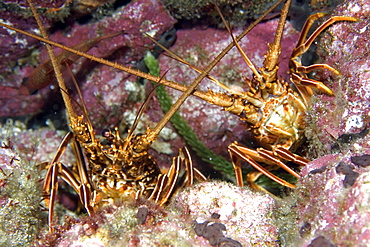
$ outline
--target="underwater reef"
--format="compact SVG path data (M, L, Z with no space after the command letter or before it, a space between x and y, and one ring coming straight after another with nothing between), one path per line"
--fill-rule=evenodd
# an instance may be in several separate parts
M308 138L312 138L310 154L314 157L319 154L308 166L303 168L301 172L302 178L298 180L297 189L295 193L297 200L298 224L300 228L301 246L318 246L330 243L334 246L366 246L370 244L369 203L369 161L370 147L369 122L370 110L369 106L370 92L369 53L368 40L370 36L369 21L365 16L370 14L368 1L350 1L338 6L331 15L344 15L358 17L359 21L348 26L344 25L333 25L321 38L318 51L322 63L331 64L342 73L338 76L322 73L317 73L316 77L321 80L325 79L326 85L333 89L335 97L330 97L323 95L317 95L313 101L312 108L308 114L311 124L307 133Z
M79 211L76 195L61 183L56 212L60 224L54 233L48 233L47 216L42 199L42 182L46 173L41 168L52 159L66 131L66 124L62 113L64 108L55 82L32 95L23 95L19 89L38 63L49 59L44 46L34 39L0 28L0 83L0 115L3 121L0 134L0 245L9 246L322 246L368 246L370 242L369 167L370 143L369 124L370 116L369 19L369 1L348 1L326 9L315 1L311 5L317 9L331 11L324 17L345 15L359 18L358 22L339 22L328 28L317 40L317 63L326 63L338 70L340 76L320 69L311 75L332 89L336 96L314 95L307 114L306 144L302 151L312 162L302 169L295 189L278 198L247 188L239 188L224 181L209 181L180 191L167 206L161 207L145 200L106 207L90 217ZM63 1L55 1L53 5L44 5L43 1L34 1L42 13L43 22L50 33L50 39L69 46L74 46L82 41L123 30L124 34L99 42L89 53L132 67L155 45L142 34L148 32L157 39L165 32L177 26L177 40L170 50L199 67L205 67L232 39L226 30L204 23L190 27L171 9L167 10L170 2L139 0L118 7L111 3L89 9L91 18L71 22L72 17L86 15L85 8L78 4L67 4ZM81 58L70 65L77 79L92 122L98 134L105 128L118 126L123 132L130 127L142 102L151 90L151 86L124 72ZM227 146L234 141L253 146L252 136L237 117L191 96L180 109L180 113L208 148L228 159ZM261 22L239 43L256 67L261 67L268 42L272 42L277 20L273 18ZM234 47L211 74L227 85L242 89L246 87L242 77L251 78L252 73ZM25 3L18 1L3 1L0 6L1 21L30 32L38 29ZM169 123L151 153L156 157L161 167L168 167L172 158L185 143ZM169 57L161 55L159 61L161 72L168 79L184 84L191 84L197 73ZM300 33L288 22L285 28L278 76L288 79L288 60ZM163 116L157 100L154 96L137 130L143 132L149 126L154 126ZM60 160L66 165L76 161L69 146ZM212 83L205 80L198 86L202 90L220 90ZM181 94L168 88L167 92L173 99ZM240 33L247 23L233 29L234 34ZM194 157L194 162L200 170L203 163ZM45 125L33 124L35 116ZM72 96L78 98L71 83ZM59 7L63 9L53 12L48 10ZM75 1L83 5L89 1ZM251 11L250 16L259 14ZM66 78L71 76L64 72ZM68 9L68 13L60 13Z

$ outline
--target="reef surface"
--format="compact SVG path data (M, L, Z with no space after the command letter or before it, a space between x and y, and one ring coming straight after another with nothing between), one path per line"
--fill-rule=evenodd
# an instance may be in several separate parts
M370 7L368 1L348 1L335 8L329 15L346 15L360 18L356 23L343 22L335 24L319 37L317 53L321 63L326 63L338 70L341 75L334 75L326 71L316 71L313 76L334 90L335 96L317 95L313 98L307 117L307 133L308 145L305 149L307 157L313 160L307 167L303 168L295 190L288 197L274 201L273 197L221 182L209 182L186 189L173 198L169 206L162 208L145 201L139 201L134 204L113 205L100 211L93 217L76 215L76 198L67 191L60 196L57 210L61 225L54 234L47 234L47 214L40 205L42 199L41 186L46 171L39 171L40 165L52 159L66 130L57 130L55 117L42 115L45 126L31 129L22 122L11 120L24 115L27 120L49 107L53 114L63 108L56 85L52 84L33 95L22 95L19 89L23 81L40 62L48 59L45 49L36 40L0 28L1 47L0 75L0 116L10 119L2 124L0 156L0 191L1 245L18 246L32 245L71 246L85 245L108 246L124 244L128 246L207 246L211 245L256 246L365 246L369 244L369 200L368 196L370 141L368 132L370 115L369 104L370 99L369 52L368 42L370 35L368 15ZM89 53L133 67L154 44L142 34L149 31L157 39L166 31L172 29L176 21L159 1L140 0L112 10L112 14L86 23L67 23L64 29L54 29L57 19L43 18L43 22L51 32L50 38L71 47L84 40L124 29L124 34L99 43ZM133 76L82 58L70 66L78 79L92 122L98 133L104 128L118 126L123 130L129 128L141 103L152 88L144 85ZM251 145L251 137L237 117L214 106L209 105L191 96L181 109L181 113L208 147L227 158L227 146L234 141ZM176 44L170 49L200 67L204 67L231 39L227 31L202 24L193 28L179 25ZM261 67L268 42L272 41L277 21L273 17L254 28L241 43L242 48L257 67ZM245 89L243 77L251 78L252 74L235 47L211 73L227 85ZM172 127L168 126L159 143L166 143L153 152L161 166L168 165L183 143ZM167 71L166 78L184 84L190 83L196 75L194 71L163 55L159 58L162 74ZM37 30L36 24L31 17L26 20L19 17L26 6L7 2L1 9L2 21L28 31ZM287 22L283 43L279 74L288 79L288 58L300 34ZM138 129L144 132L147 126L154 126L163 116L155 98L149 107ZM69 147L61 161L67 165L75 161ZM218 90L217 86L205 80L199 87L203 90ZM138 216L138 207L148 208L147 215ZM36 1L37 6L47 9L61 7L63 3L43 7ZM173 98L178 97L179 93L167 90ZM241 32L242 26L234 29L235 34ZM71 93L74 98L76 94L71 85ZM159 152L167 154L158 157Z

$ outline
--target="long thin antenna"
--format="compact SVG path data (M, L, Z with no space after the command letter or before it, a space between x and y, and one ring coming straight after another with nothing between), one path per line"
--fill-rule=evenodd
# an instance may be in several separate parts
M291 0L287 0L281 12L280 18L278 24L275 37L273 43L268 45L268 51L266 55L266 58L264 62L264 66L263 70L269 72L275 70L277 67L278 61L281 51L280 46L281 48L281 41L284 28L291 3ZM275 75L276 77L276 74L277 70L276 70Z
M59 64L58 64L53 50L51 46L46 42L46 47L48 51L53 67L59 86L61 89L61 93L66 106L66 108L70 117L77 117L76 113L73 111L73 107L71 102L69 98L68 91L66 86L61 72L59 68ZM48 40L48 36L36 9L33 4L30 0L27 0L35 18L38 25L41 33L45 40Z
M192 83L182 95L178 99L173 105L170 110L166 113L162 120L157 125L147 136L143 136L143 138L137 146L136 151L139 152L147 149L151 144L150 140L154 140L162 129L187 98L193 93L198 85L209 73L217 64L231 49L235 45L232 41L227 47L223 49L223 50L201 73ZM236 41L239 41L251 30L261 21L266 17L268 13L272 11L276 6L282 2L282 0L280 0L271 7L261 16L257 19L245 30L238 36L236 37Z
M141 77L168 86L177 90L185 92L178 100L179 103L175 104L173 110L171 110L166 114L166 118L170 119L174 112L176 112L183 102L190 94L194 94L196 96L209 102L213 102L218 105L224 107L231 107L234 103L232 99L225 98L221 99L217 99L217 104L214 100L213 94L211 94L194 90L197 86L208 74L223 57L234 47L235 43L231 42L209 65L195 80L189 88L172 81L162 80L158 77L150 75L134 69L93 56L59 44L44 38L25 32L24 31L2 23L0 25L7 28L37 39L44 42L84 57L92 60ZM258 18L246 29L238 36L234 39L238 42L252 29L261 21L275 8L284 0L279 0L274 4L264 13ZM164 123L160 123L154 130L153 135L158 134L160 130L164 127ZM73 109L70 102L62 92L63 97L66 101L66 105L72 110ZM71 116L76 114L73 112ZM65 85L65 92L67 92ZM59 76L61 79L60 71Z
M152 130L152 135L158 135L161 130L169 120L172 116L180 107L183 103L195 90L198 85L209 73L217 64L231 49L235 45L233 41L209 64L193 82L188 88L178 99L173 105L163 118L161 122L157 124L157 126ZM240 41L247 33L255 27L258 23L264 19L267 14L273 10L283 0L280 0L275 4L267 11L255 21L234 40Z

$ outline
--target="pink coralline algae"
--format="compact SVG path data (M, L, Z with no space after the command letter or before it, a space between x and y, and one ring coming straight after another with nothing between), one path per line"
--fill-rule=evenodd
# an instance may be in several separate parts
M172 27L174 21L162 8L157 2L152 6L144 1L136 1L124 8L124 12L117 12L114 16L105 18L96 23L85 25L74 24L69 31L58 31L51 35L51 39L69 46L73 46L83 40L112 33L118 30L117 27L124 27L125 33L108 41L103 41L89 52L99 57L107 57L111 59L123 54L123 56L116 61L125 65L131 65L132 62L140 59L150 41L143 36L143 32L156 31L157 36ZM98 133L104 128L109 128L119 125L121 120L124 128L128 128L140 104L135 102L145 97L141 86L136 83L136 77L128 75L115 69L93 63L85 59L82 59L72 66L81 88L92 122ZM191 126L209 148L228 158L227 146L234 141L242 143L249 143L253 142L250 135L237 117L216 107L191 97L182 109L182 114L189 122ZM200 67L204 67L226 45L231 42L231 38L227 31L208 28L203 30L195 28L179 30L177 42L173 48L176 53ZM17 89L20 85L23 78L27 77L32 70L29 66L25 66L18 73L9 76L11 84L4 87L4 94L1 98L4 106L0 111L0 116L11 116L39 112L48 104L50 97L54 97L49 88L41 89L37 95L28 96L20 95ZM242 77L252 78L251 72L236 49L233 49L211 73L223 83L238 88L246 87ZM277 24L276 19L259 25L244 38L241 44L246 53L257 66L262 66L263 57L267 49L267 42L272 42ZM181 65L177 62L162 56L160 62L162 74L169 68L166 78L180 83L189 84L195 77L195 73L185 66ZM298 32L287 22L283 43L280 67L280 76L287 78L288 59L298 37ZM148 108L151 122L148 126L154 126L160 119L160 109L154 104ZM178 138L172 141L173 137L161 140L171 143L171 151L162 151L176 153L178 148L182 146ZM202 81L200 88L205 91L208 87L219 92L219 87ZM49 58L43 47L40 58L44 61ZM148 8L157 8L159 11L146 11ZM169 159L164 157L164 163L169 164ZM179 93L171 94L175 100ZM156 12L156 16L150 16L152 12ZM71 93L75 94L72 86ZM56 91L55 84L52 90ZM68 73L64 74L68 78ZM238 29L236 33L242 30Z
M368 17L369 3L365 1L343 3L332 15L345 15L358 17L360 21L336 23L322 35L318 52L322 63L328 64L341 72L340 77L325 71L316 71L314 76L334 90L335 97L320 95L314 97L308 113L307 135L311 147L307 154L313 157L319 157L302 170L296 189L292 197L298 202L286 213L294 219L276 226L271 212L275 208L272 197L219 182L203 183L179 193L165 209L145 202L134 205L111 205L91 217L71 218L59 229L60 237L41 234L38 240L40 244L52 241L54 245L64 246L79 245L111 246L118 243L128 246L164 246L182 244L186 246L206 246L227 239L246 246L276 246L285 239L283 228L292 228L298 235L286 242L286 246L313 246L323 244L343 246L365 246L370 244L369 239L369 168L366 164L370 153L368 128L369 124L369 71L368 58L369 22ZM29 131L23 129L9 134L4 132L1 137L7 145L0 148L1 167L4 173L0 179L0 216L11 226L11 219L4 217L11 211L25 224L0 232L4 245L10 245L9 236L23 244L32 241L39 229L34 228L42 218L40 226L46 228L46 213L40 213L39 206L41 195L40 180L45 172L36 173L35 165L52 160L64 133L48 129ZM159 1L148 1L140 0L131 3L110 16L89 24L75 24L63 31L59 30L51 34L51 39L72 47L82 40L112 33L124 28L125 33L108 41L103 41L89 52L94 55L107 58L129 66L141 59L151 41L143 36L144 32L153 33L156 39L165 31L171 29L175 21L163 8ZM143 86L136 84L136 78L114 69L82 59L72 66L78 80L92 121L97 130L118 125L124 129L130 127L144 94ZM191 96L182 108L181 113L209 147L226 157L228 145L234 141L250 143L251 136L237 117ZM23 79L29 75L34 67L27 62L21 65L23 54L10 58L14 54L4 50L3 54L8 54L10 61L21 66L0 66L0 71L6 71L1 78L1 103L0 116L12 116L35 113L46 105L51 91L58 93L56 89L42 88L37 95L23 96L18 90ZM232 40L226 31L209 28L199 28L178 30L178 40L172 50L200 68L205 67L216 54ZM242 90L246 87L242 77L252 78L252 74L235 47L210 74L231 87ZM257 67L261 67L268 42L272 41L277 21L271 20L260 24L241 41L241 46ZM162 74L167 71L166 78L184 84L192 82L196 75L191 69L162 55L160 62ZM284 33L283 49L279 66L280 77L287 78L288 60L299 34L287 22L287 29ZM1 28L0 34L4 44L27 43L27 48L14 48L21 53L37 45L37 41L20 36ZM151 104L148 108L149 114L144 116L138 130L144 132L147 125L154 126L160 119L158 105ZM7 20L15 26L26 30L35 29L35 25L25 27L17 18L8 16ZM27 191L32 190L32 201L23 194L13 194L19 183ZM219 87L205 81L198 87L202 90L220 91ZM135 217L138 206L148 208L148 215L140 216L140 225ZM74 161L68 149L61 162L69 165ZM33 55L39 61L48 59L47 53L41 47L41 56ZM194 232L194 226L205 223L206 231ZM173 153L181 144L177 140L171 142ZM177 135L167 129L168 141ZM219 234L217 238L209 238L208 231ZM175 100L179 93L169 90ZM13 178L22 178L22 183L15 182ZM219 214L220 218L211 218L214 213ZM33 231L24 234L27 228ZM36 213L30 216L27 212Z
M297 189L298 201L297 209L299 217L298 224L300 231L302 246L306 246L317 237L322 236L339 246L368 246L370 243L370 227L369 222L370 218L369 209L369 168L370 162L364 167L354 164L352 160L356 156L358 160L367 160L365 155L353 156L349 153L345 154L329 155L316 160L302 170L303 177L300 181Z
M27 37L21 34L1 27L0 30L0 37L1 43L0 47L1 57L7 59L1 59L0 64L0 72L2 76L16 73L17 70L12 70L18 65L24 65L25 60L32 60L32 57L28 59L26 57L30 55L30 51L38 46L39 42L31 37ZM20 5L19 1L3 1L3 2L0 8L1 18L1 22L18 28L28 32L32 32L38 29L35 19L29 17L31 11ZM46 28L50 28L52 21L46 18L41 18ZM12 84L4 79L7 83L2 83L2 86L17 86L16 84ZM52 7L56 5L44 4L43 7ZM17 61L17 60L23 57L23 60Z
M318 138L313 143L312 152L321 156L302 169L302 178L298 181L296 193L298 203L296 209L298 213L299 240L300 246L321 246L317 243L325 243L329 246L369 246L370 242L369 207L369 157L370 151L369 116L370 79L368 58L369 54L369 48L367 44L370 37L369 22L368 18L370 5L368 1L354 1L344 3L337 8L332 15L358 17L359 21L354 23L344 22L332 25L323 36L319 44L319 53L323 63L327 63L337 69L342 74L338 76L329 76L325 74L317 73L317 77L324 81L335 92L335 97L319 95L315 100L309 116L315 126L310 126L309 137L313 134Z
M359 18L359 22L343 22L335 24L324 34L319 45L318 53L322 62L332 66L340 72L339 76L331 75L328 73L317 72L317 77L333 90L335 97L320 95L316 97L312 106L312 114L309 112L310 123L314 123L316 126L313 131L308 133L309 137L313 136L317 136L320 142L324 144L327 151L334 148L336 141L341 147L341 136L352 134L358 134L365 129L369 127L370 111L369 105L370 95L370 80L369 63L368 59L370 51L368 41L370 37L369 22L368 17L370 4L366 1L358 1L354 2L349 2L338 7L332 15L341 16L350 16Z
M87 25L75 23L66 30L60 30L50 35L50 39L68 46L72 46L89 39L123 30L124 34L98 44L90 53L98 57L105 57L127 66L132 66L132 63L141 59L151 42L143 33L148 33L157 39L162 33L171 29L175 21L166 11L159 1L146 1L135 1L124 7L117 9L112 15ZM81 59L73 69L81 86L86 103L92 117L93 123L116 124L124 108L132 107L133 100L127 100L132 97L128 92L128 87L136 88L127 84L135 84L136 78L109 68ZM0 116L11 116L35 113L47 104L48 93L50 89L46 88L36 95L25 96L13 90L20 87L23 79L27 77L32 70L27 64L20 67L13 67L13 73L4 78L3 88L8 90L8 94L1 98L2 107L0 112ZM1 28L1 36L6 38L10 36L14 43L22 38L13 38L12 35L20 36L12 31ZM40 62L49 59L47 54L42 47ZM22 29L22 25L16 25L20 22L10 23L14 26ZM88 79L87 83L82 82L83 77ZM11 61L16 62L18 58L12 58ZM21 35L23 39L29 39ZM109 91L110 97L106 96ZM128 106L124 105L128 101Z
M0 130L0 170L0 220L1 224L0 233L0 246L30 246L31 242L35 240L44 224L47 220L47 213L42 202L42 183L46 173L46 165L52 160L65 133L64 131L56 131L49 128L42 128L35 130L27 130L22 122L9 120L6 123L1 125ZM60 161L69 166L75 160L70 148L67 148L67 152L62 156ZM60 194L57 202L71 208L79 202L72 202L73 206L67 205L69 199Z
M40 208L41 195L40 192L40 182L41 174L38 173L34 163L25 160L16 152L14 147L8 146L9 143L2 142L0 149L0 220L1 224L0 231L0 246L28 246L36 237L39 231L39 227L47 215Z

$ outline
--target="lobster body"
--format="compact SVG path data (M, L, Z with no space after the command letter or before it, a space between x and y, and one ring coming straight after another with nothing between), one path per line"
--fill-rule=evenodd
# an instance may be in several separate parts
M245 116L240 119L248 123L248 128L251 130L255 137L259 142L261 146L269 150L273 147L282 147L290 150L294 152L298 144L302 141L305 128L305 121L304 119L306 111L306 107L302 102L298 94L291 89L287 84L284 88L283 86L285 92L278 95L274 94L268 95L267 99L263 99L262 107L258 107L249 103L247 104L246 108L248 109L255 108L252 110L258 113L257 121L255 121L256 118L252 116L253 124L251 124L251 115L245 112Z
M81 203L90 215L105 205L117 202L136 199L141 197L162 205L167 202L179 184L185 181L188 186L192 185L194 176L199 180L207 180L197 169L193 168L190 155L186 148L180 150L179 155L173 158L172 164L166 174L162 173L152 156L147 152L151 145L156 139L159 133L189 95L193 92L196 85L188 89L184 93L163 118L153 129L148 128L145 134L133 134L140 118L149 101L145 101L141 107L132 126L125 139L121 139L117 127L113 133L108 130L103 132L104 140L98 140L96 136L80 91L77 82L72 78L81 102L82 115L77 114L73 105L62 75L59 61L54 54L44 27L32 2L28 0L30 6L43 37L26 33L15 28L19 32L45 41L50 59L63 99L68 115L71 131L67 133L60 145L53 159L49 164L43 188L43 195L49 210L49 230L53 231L53 223L54 206L58 189L58 178L62 178L67 183L78 193ZM75 165L70 169L59 161L70 142L77 160ZM179 175L181 166L185 166L186 171L185 180L181 181ZM68 52L78 55L84 53L70 48ZM5 24L1 25L7 28L13 28Z
M235 142L228 149L232 159L238 185L243 186L243 180L240 160L244 160L258 171L248 175L248 183L255 188L262 189L253 182L263 174L282 185L293 188L293 185L274 175L269 171L281 168L298 178L299 174L286 165L285 161L291 161L302 166L306 165L309 161L294 153L304 139L305 126L305 116L309 101L314 89L329 95L333 95L332 91L322 82L309 78L307 74L316 69L326 69L338 74L340 73L327 64L317 64L306 66L301 65L301 55L305 53L319 34L329 26L338 21L358 21L357 17L335 16L330 18L318 27L308 38L306 37L315 20L323 16L323 13L316 13L308 18L302 30L299 40L290 57L290 83L277 77L278 68L278 60L281 50L281 41L286 20L291 1L287 0L283 8L273 43L268 44L268 48L262 68L257 69L244 52L238 43L241 37L234 38L225 20L223 21L233 39L233 43L237 48L254 75L251 80L245 80L249 87L248 92L236 92L222 84L229 93L215 93L210 90L208 91L209 97L202 97L210 103L221 106L227 111L238 115L262 146L256 150L242 146Z
M76 142L81 146L84 154L88 162L88 173L91 178L91 186L94 193L94 197L91 203L94 208L99 208L104 203L137 198L140 197L149 198L155 187L161 172L153 157L149 155L146 151L138 153L135 152L132 147L138 135L129 135L125 140L120 137L117 128L113 134L109 132L106 137L105 143L95 139L94 134L90 132L88 124L83 121L83 116L72 119L71 128L74 134Z

